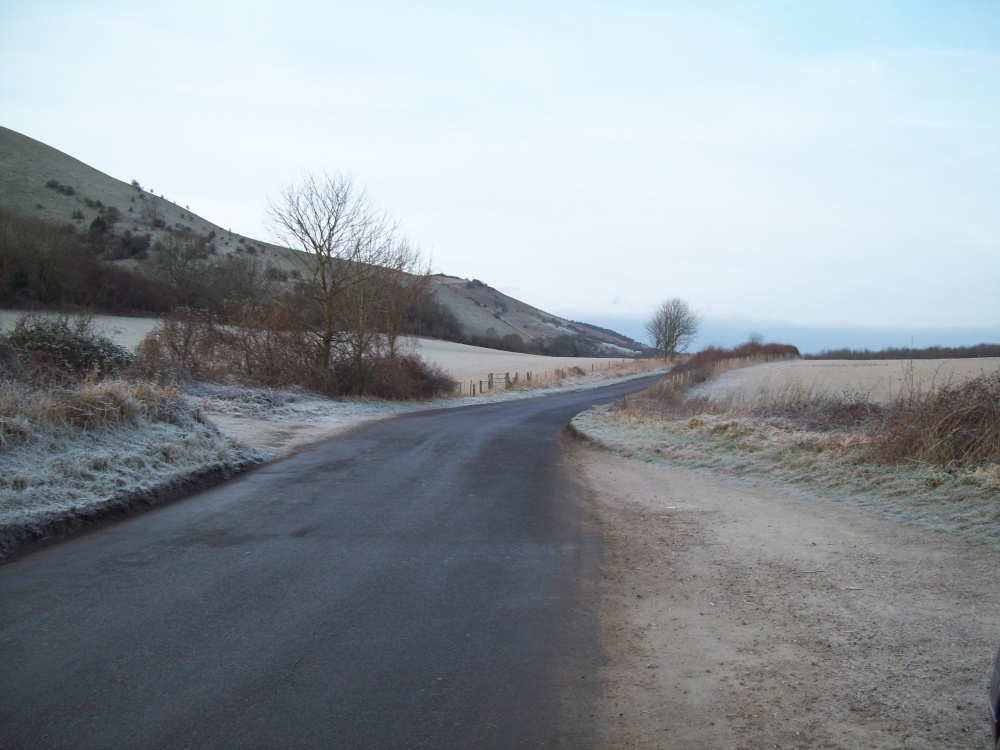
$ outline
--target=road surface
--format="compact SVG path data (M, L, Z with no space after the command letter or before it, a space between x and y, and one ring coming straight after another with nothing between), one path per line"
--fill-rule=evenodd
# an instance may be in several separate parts
M647 380L543 398L414 414L371 425L213 489L0 565L0 748L440 748L587 747L593 745L593 676L602 659L596 614L600 543L587 519L581 488L567 470L560 452L560 433L574 413L642 386Z

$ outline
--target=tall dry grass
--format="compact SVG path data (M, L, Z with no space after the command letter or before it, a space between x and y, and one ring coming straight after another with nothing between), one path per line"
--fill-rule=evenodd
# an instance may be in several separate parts
M186 425L201 418L197 410L190 406L171 384L158 383L133 377L134 356L96 331L90 318L41 318L28 315L21 318L9 334L0 335L0 449L30 442L38 435L54 436L136 423L141 420L179 425Z
M872 454L879 462L896 463L908 461L937 464L947 467L973 467L991 464L1000 465L1000 371L954 385L949 384L915 396L902 396L890 404L876 417L872 435Z
M624 455L649 460L665 460L678 465L797 485L819 502L839 500L885 516L1000 547L1000 371L958 384L939 382L922 385L910 377L893 401L877 401L869 393L830 393L806 384L708 397L709 389L689 387L708 372L697 375L677 371L643 392L618 401L609 408L593 409L574 418L573 427L594 441Z
M615 405L614 409L630 411L648 418L665 420L681 418L702 412L715 413L746 411L749 404L732 399L722 401L691 393L696 387L711 381L730 370L793 357L792 352L778 353L757 350L755 354L740 350L728 350L715 347L709 347L672 368L670 372L647 389L637 394L624 397Z
M620 413L645 421L676 421L707 415L769 422L772 427L827 433L841 432L851 434L843 442L855 448L863 446L859 459L884 466L914 463L935 465L943 468L992 471L992 466L1000 466L1000 372L984 375L959 384L945 383L921 387L910 379L907 387L888 403L874 402L867 393L829 393L807 385L791 385L778 390L763 389L751 395L737 394L714 399L691 388L741 364L738 360L718 360L696 369L675 371L642 393L619 400L613 408Z
M0 449L10 445L30 442L37 433L59 434L132 424L145 420L182 426L201 420L200 414L190 406L174 387L139 381L110 380L106 381L87 381L71 386L38 388L10 382L0 383Z

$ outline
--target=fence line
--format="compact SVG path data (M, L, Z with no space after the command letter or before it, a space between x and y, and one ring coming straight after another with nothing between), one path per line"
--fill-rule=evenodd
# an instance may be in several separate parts
M484 395L501 390L507 390L521 385L528 387L539 384L558 384L568 377L586 374L586 370L578 365L567 365L566 367L556 368L552 371L543 371L540 376L536 371L525 371L523 380L520 372L488 373L485 379L460 380L457 387L457 395ZM590 363L590 373L596 372L599 365L601 370L609 371L623 367L639 360L627 359L608 360L606 369L603 363Z

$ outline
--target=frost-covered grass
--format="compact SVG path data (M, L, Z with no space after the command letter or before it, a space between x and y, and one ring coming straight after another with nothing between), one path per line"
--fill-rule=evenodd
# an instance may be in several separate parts
M652 389L654 398L640 396L612 406L592 409L572 420L577 431L611 450L646 461L660 461L729 474L753 480L780 481L821 499L835 498L902 520L1000 546L1000 463L989 457L974 461L884 460L884 440L902 432L929 432L912 421L899 422L891 408L889 414L858 394L830 395L807 386L786 386L777 391L712 398L704 389L691 396L665 382ZM913 400L921 414L950 414L955 409L942 410L935 405L949 404L957 390L943 388L938 395L928 392Z
M76 527L81 519L140 504L153 502L177 489L231 474L264 459L265 455L224 435L189 400L173 388L162 388L148 383L112 380L42 388L11 382L0 385L0 558L21 541Z

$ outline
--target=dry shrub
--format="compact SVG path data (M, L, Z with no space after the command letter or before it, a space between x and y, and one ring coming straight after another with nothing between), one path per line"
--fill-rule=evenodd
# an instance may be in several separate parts
M207 311L179 308L163 318L159 326L139 345L136 367L139 374L161 381L175 380L186 376L209 381L253 383L273 387L297 385L320 390L327 384L325 378L317 376L310 360L311 346L295 315L278 306L246 305L231 305L224 315Z
M92 379L79 383L61 386L37 387L10 382L0 385L0 449L13 445L31 442L38 433L58 434L135 423L141 418L183 426L202 420L199 413L189 406L173 387L163 387L149 382L116 380L99 381Z
M161 376L166 372L186 373L196 378L212 378L218 374L215 366L217 342L219 338L219 325L215 313L187 308L177 308L162 318L160 323L141 344L138 353L137 367Z
M729 370L761 363L798 357L799 353L796 347L784 344L749 342L738 347L729 349L715 346L707 347L672 368L670 372L645 391L635 397L625 399L616 405L617 410L628 409L654 419L680 419L703 412L718 414L736 410L747 414L749 410L747 404L738 405L731 403L721 404L706 397L688 395L692 387L709 381Z
M734 409L755 418L783 420L795 428L820 431L843 430L865 430L881 413L880 405L871 401L867 394L846 392L831 394L806 386L790 385L775 391L763 389L752 397L735 397L731 399L744 404L742 409Z
M872 453L881 462L915 461L950 466L978 466L1000 463L1000 372L977 377L958 385L948 385L919 396L901 398L888 407L873 437Z
M638 394L624 396L611 406L614 411L629 413L634 416L661 420L682 418L686 414L691 413L684 403L684 394L692 382L687 372L661 377L651 386Z
M1000 465L1000 372L984 375L957 385L949 383L922 390L912 386L889 405L874 403L866 393L828 394L806 386L789 386L777 391L762 390L752 396L736 395L716 399L690 394L689 388L733 366L734 361L719 358L729 350L713 349L698 353L642 393L619 400L613 408L631 420L697 421L702 414L767 421L786 431L803 430L827 434L830 439L813 440L813 450L841 452L858 450L858 459L883 464L915 462L974 471L987 487L1000 484L992 467Z
M0 382L0 450L10 445L30 442L33 436L33 432L30 424L23 414L24 394L24 388L9 381Z
M139 344L136 351L136 360L128 372L129 377L136 380L142 380L162 385L173 384L184 378L185 372L171 357L166 350L163 340L160 336L154 333L143 339Z
M709 346L693 355L685 362L678 366L675 370L703 370L707 367L729 360L742 360L748 363L753 362L767 362L793 358L801 356L798 349L794 346L788 344L748 342L733 348L726 348L715 346Z
M437 395L454 392L458 386L458 382L441 369L414 355L404 355L393 358L379 358L376 362L371 374L371 390L381 397L393 400L428 399Z
M152 391L152 385L107 379L120 373L134 360L131 353L95 332L90 319L84 317L71 322L67 317L45 318L22 316L9 334L0 339L0 448L31 442L39 431L84 430L132 422L141 414L159 418L184 411L176 394L161 390Z
M65 316L45 317L26 315L18 319L11 331L0 338L0 368L5 379L50 382L70 381L90 377L106 377L118 374L134 362L134 356L127 350L96 331L91 318L83 315L73 320Z
M19 381L24 379L25 374L17 349L8 342L4 337L0 336L0 380L9 381Z
M221 383L234 383L279 388L299 387L328 396L365 395L393 399L425 398L455 391L457 384L450 377L413 355L389 357L375 349L364 358L363 379L359 380L358 369L354 360L345 357L334 360L328 368L318 364L317 343L303 324L300 314L285 305L231 305L221 313L181 309L169 314L140 346L135 372L163 383L187 377Z

